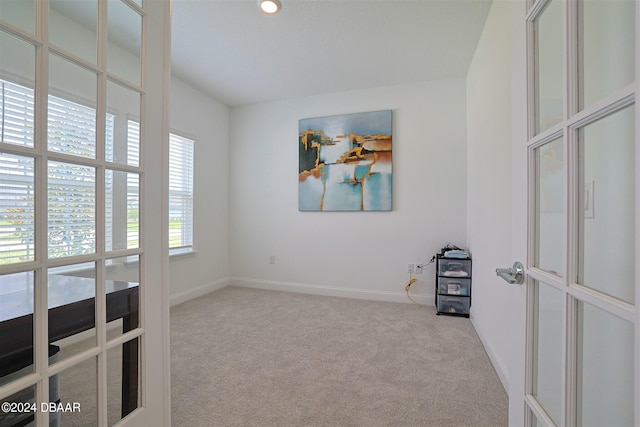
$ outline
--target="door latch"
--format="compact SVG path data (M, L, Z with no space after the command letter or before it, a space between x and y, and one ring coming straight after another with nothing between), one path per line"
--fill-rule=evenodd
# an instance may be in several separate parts
M512 268L496 268L496 275L499 276L510 284L524 284L524 268L521 262L515 261Z

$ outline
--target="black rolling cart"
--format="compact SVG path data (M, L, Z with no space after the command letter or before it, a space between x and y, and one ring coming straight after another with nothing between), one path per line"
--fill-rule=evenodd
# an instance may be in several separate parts
M470 257L460 258L446 257L446 254L436 254L436 290L435 302L438 315L444 314L449 315L469 317L471 302L471 283L472 261Z

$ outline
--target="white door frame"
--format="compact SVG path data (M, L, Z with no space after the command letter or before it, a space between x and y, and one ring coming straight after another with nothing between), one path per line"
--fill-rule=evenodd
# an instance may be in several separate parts
M526 28L524 18L526 14L526 0L511 2L512 42L512 118L511 122L512 130L512 248L512 260L525 263L527 259L527 251L526 230L528 230L527 193L527 129L528 125L527 114L527 83ZM526 354L526 285L521 285L513 294L512 319L510 335L513 344L509 370L509 426L525 426L525 405L524 401Z
M145 331L141 355L143 392L141 405L144 409L138 417L133 417L122 425L130 426L171 425L171 412L169 314L168 261L168 149L169 125L169 90L171 74L171 14L172 0L144 0L143 4L147 12L147 23L143 36L145 49L143 53L146 63L142 78L147 88L142 112L146 125L141 131L141 144L145 148L145 162L144 191L141 197L144 213L141 219L142 235L145 254L141 268L142 280L147 285L141 292L142 306L141 321Z
M530 165L527 158L527 144L529 123L527 109L533 107L527 97L527 48L526 21L528 0L512 1L512 38L513 42L512 63L512 205L512 260L521 260L527 269L530 265L530 253L527 240L527 231L531 226L528 208L528 169ZM514 348L510 365L509 414L509 426L525 426L527 421L525 399L528 357L533 339L525 333L531 330L526 314L527 302L526 287L522 286L520 291L514 294L513 309L513 319L511 335ZM635 324L634 385L634 400L636 410L634 416L635 425L640 425L640 336L640 297L638 286L640 282L640 263L635 264L635 279L636 283L634 320ZM636 135L635 168L635 212L635 244L636 258L640 253L640 188L640 109L636 97L635 102ZM635 94L640 93L640 43L636 42ZM636 41L640 40L640 5L636 4ZM573 425L577 420L570 418L563 421L568 425ZM571 68L577 64L566 64ZM574 405L570 401L566 405ZM572 244L571 240L566 244Z
M141 46L142 80L138 91L142 94L141 111L141 142L140 247L124 253L140 257L140 326L123 339L139 337L141 341L139 357L140 363L141 398L136 409L117 425L131 426L170 425L169 309L168 290L168 115L171 47L171 0L121 0L142 17L142 41ZM37 58L35 65L36 105L35 126L37 142L33 147L7 146L7 150L40 160L36 176L36 250L38 254L35 261L4 266L0 270L5 274L35 271L36 282L34 323L35 371L0 387L3 398L27 387L36 386L37 408L49 401L49 377L80 362L85 355L69 358L60 364L49 367L47 321L48 309L46 271L57 264L47 258L46 187L46 145L47 127L46 116L48 89L48 61L50 45L48 40L49 0L38 0L33 2L37 16L23 15L34 19L36 30L23 29L9 21L2 29L33 45ZM99 245L104 233L104 203L100 196L95 201L97 240L95 253L72 260L97 262L96 275L96 312L97 346L94 350L97 362L97 409L99 416L99 426L107 426L106 359L104 300L105 259L109 257ZM104 144L104 121L107 75L104 52L106 44L107 0L97 0L98 10L97 34L101 35L98 45L102 56L96 63L86 63L81 59L71 60L96 74L97 87L96 130L98 147ZM49 412L38 410L34 412L36 425L41 426L49 425ZM106 169L104 159L100 154L91 163L98 171ZM101 187L97 194L104 194L104 178L96 174L96 185Z

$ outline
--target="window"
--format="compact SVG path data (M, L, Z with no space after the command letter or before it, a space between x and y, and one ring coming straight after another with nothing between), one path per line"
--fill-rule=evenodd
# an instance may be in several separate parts
M96 197L95 168L56 161L48 161L48 254L49 258L65 257L95 253L96 231Z
M0 264L7 264L34 261L34 243L35 223L34 219L35 201L35 183L34 179L35 169L35 162L33 158L5 153L0 153ZM5 81L0 80L0 141L5 143L28 147L34 147L34 93L32 89Z
M172 254L189 251L193 246L193 174L194 152L194 141L172 133L169 137L169 249Z
M52 258L95 253L96 229L96 168L58 161L49 161L47 166L48 174L48 257ZM35 159L3 152L0 156L0 265L34 260L34 187ZM169 247L172 254L189 251L193 248L193 182L194 140L171 133L169 140ZM106 169L105 174L105 245L107 251L139 248L139 222L140 182L138 174ZM90 158L95 157L95 109L59 97L49 96L48 109L48 151ZM34 90L0 79L0 134L4 143L33 147ZM122 127L126 126L127 164L139 166L139 122L127 119ZM114 114L106 114L106 161L114 161L114 140L116 121ZM116 205L127 204L127 218L115 218Z
M0 141L7 143L25 146L33 147L34 127L34 93L33 89L14 84L6 81L0 80Z
M106 211L105 216L106 238L105 247L109 251L138 248L140 243L139 239L140 231L139 212L140 202L140 179L139 174L107 169L105 175L105 197ZM127 165L138 166L140 153L139 146L139 122L131 120L126 120L126 136L124 140L127 146L117 155L113 152L120 148L115 142L113 132L106 132L106 160L112 162L117 162L118 158ZM114 217L114 212L118 211L123 215L125 210L120 208L126 204L126 209L126 218L119 216ZM119 210L114 210L114 206L120 206Z
M35 169L35 162L33 158L2 153L0 157L0 264L7 264L34 261L34 243L35 223L34 219L35 203L34 197L35 191L34 173Z
M49 161L47 165L48 197L48 258L54 258L95 253L96 229L96 169L92 167L58 161ZM34 261L35 206L34 197L34 183L35 158L5 153L0 155L0 264ZM95 158L95 109L54 96L48 96L48 126L47 143L49 151L83 157ZM33 147L34 93L32 89L6 81L0 80L0 134L2 142L22 146ZM114 132L114 115L108 114L106 118L106 137L111 139ZM129 179L136 189L128 193L138 194L137 175ZM138 211L136 196L130 196L131 203ZM128 240L138 242L137 230ZM107 233L109 242L112 234Z

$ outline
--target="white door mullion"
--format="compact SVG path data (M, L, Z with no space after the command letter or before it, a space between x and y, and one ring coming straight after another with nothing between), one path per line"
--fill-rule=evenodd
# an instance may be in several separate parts
M107 427L107 359L105 354L106 334L106 314L105 265L104 259L99 259L96 264L96 274L95 321L97 344L98 348L102 349L97 356L97 393L98 427ZM98 168L96 179L96 217L97 251L102 252L103 245L99 244L105 240L100 236L104 236L104 176L104 172L103 168Z
M535 53L535 20L540 11L542 2L532 3L525 23L526 29L526 70L527 74L526 81L527 105L526 109L528 113L526 119L527 155L527 231L527 240L525 267L529 270L535 265L535 240L536 218L535 214L536 204L535 198L536 190L534 185L535 181L536 169L534 150L530 145L530 140L535 134L535 118L536 103L535 83L537 79L537 59ZM532 277L528 276L525 281L526 291L526 325L525 352L525 400L526 404L525 419L526 427L530 427L534 425L532 414L539 420L544 412L534 395L535 368L537 356L536 348L537 336L537 313L535 304L536 300L536 283Z
M48 318L47 253L47 161L46 153L47 139L48 61L48 45L47 41L49 4L47 0L36 4L36 35L44 44L36 47L35 91L34 106L34 145L36 154L35 165L35 200L36 212L41 214L35 214L34 242L37 266L34 273L34 354L35 370L40 376L40 380L37 385L35 402L38 408L43 403L49 402L48 353ZM49 420L49 413L41 411L36 411L35 416L36 425L47 425Z
M38 409L42 403L49 402L48 355L48 317L46 275L46 270L42 269L37 269L34 276L35 282L34 303L35 301L34 314L34 358L36 371L40 376L40 380L37 384L35 402ZM36 421L36 425L48 425L48 413L40 411L36 411L35 415Z
M107 419L108 415L107 408L107 392L106 394L107 386L107 360L105 351L101 351L97 356L96 360L97 366L97 404L98 416L97 418L98 422L97 427L108 427Z
M636 102L635 112L636 128L636 160L635 164L636 176L636 190L635 194L636 198L635 215L636 222L635 227L636 232L635 239L636 260L640 254L640 107L637 102L640 91L640 41L640 5L636 1L636 32L635 36L636 44L635 96ZM634 402L640 402L640 263L636 262L635 282L635 309L636 313L634 325L635 339L634 369L635 371L634 390L635 394L634 398ZM640 425L640 409L636 407L634 417L635 425Z
M567 338L565 348L566 355L565 360L566 371L565 375L564 398L563 426L571 427L580 425L579 420L578 402L582 401L577 394L581 388L579 385L580 378L577 373L582 371L581 360L582 337L578 332L579 325L581 321L580 307L577 300L567 296L565 304L566 318L566 331L565 335Z
M640 107L637 103L638 92L640 94L640 41L640 5L636 1L635 32L635 97L636 101L635 114L635 153L636 157L635 162L635 236L635 246L636 260L640 255ZM635 374L634 383L634 400L635 404L634 425L640 425L640 308L640 263L636 262L635 269L635 315L634 330L635 334L634 365Z
M565 371L563 377L562 426L577 426L577 400L575 394L578 389L577 379L578 365L578 349L580 349L578 331L578 309L577 302L569 292L569 286L576 282L577 272L577 261L579 254L578 237L581 233L580 229L581 223L576 221L579 210L579 196L577 192L580 180L579 174L580 168L576 162L578 158L577 131L565 124L565 175L566 181L565 204L565 242L566 246L564 287L563 294L564 299L563 332L563 350ZM575 91L569 90L566 95L568 113L572 114L577 104L577 98L571 94ZM569 76L567 88L575 87L575 61L568 60L568 68L572 68L573 72L569 71ZM576 41L570 32L566 37L571 41ZM567 15L572 16L571 10Z
M527 142L535 135L535 113L531 113L536 111L536 98L535 83L537 80L537 61L535 53L535 25L534 21L535 17L531 13L525 24L526 28L526 39L527 51L526 55L527 67L527 76L526 80L527 84L527 110L530 114L527 114Z
M107 90L106 66L107 48L107 21L108 17L107 2L99 0L97 14L97 68L102 71L98 72L97 89L96 116L96 159L98 163L96 175L96 252L100 257L96 267L96 330L98 347L102 350L97 357L97 418L99 427L106 427L108 423L108 395L107 391L108 381L108 372L106 352L106 291L105 286L106 276L104 255L105 255L106 230L105 221L106 214L105 203L105 165Z
M527 275L525 282L526 290L526 327L527 335L525 341L525 395L529 396L529 400L535 400L534 391L534 384L536 376L537 353L535 350L537 347L537 327L536 286L535 281L531 276ZM525 261L529 271L534 264L535 242L534 236L536 228L534 210L535 212L535 189L533 185L537 168L535 162L534 149L531 147L527 147L527 172L528 176L527 181L528 187L527 191L528 197L527 203L528 207L527 230L527 253ZM531 426L529 419L526 425ZM529 120L531 126L533 121Z
M563 44L565 54L563 60L564 65L563 82L564 92L563 119L564 179L565 187L563 204L564 208L563 235L565 252L564 257L565 272L564 277L562 327L562 343L563 373L561 383L561 426L575 426L575 404L574 394L577 369L575 365L575 357L576 345L575 302L567 292L569 283L573 282L574 273L575 227L574 220L575 175L574 149L574 136L567 124L567 119L577 111L578 100L574 88L578 86L576 80L578 73L577 41L578 37L577 0L566 0L564 25L565 29Z
M563 358L564 373L562 381L562 415L561 426L577 426L577 399L575 394L578 389L578 349L583 347L579 344L578 327L578 304L568 291L570 284L574 283L577 276L576 263L578 256L578 236L580 232L575 220L579 209L577 189L580 181L578 175L580 168L576 165L577 153L577 132L565 124L565 180L566 184L565 199L565 243L566 247L565 260L565 271L563 295L564 301L564 310L562 322L563 328ZM568 60L567 65L569 77L566 88L574 87L575 61ZM569 114L573 113L577 100L570 89L566 94L567 100L567 109ZM570 41L576 40L569 31L566 38ZM568 9L567 15L572 17L572 11ZM568 25L575 30L575 26Z
M547 427L553 427L556 425L553 421L548 415L543 407L537 399L533 396L526 396L525 400L530 411L535 417L540 425ZM527 419L526 426L535 426L531 417L527 414Z
M565 107L565 119L570 118L579 111L579 97L578 84L581 73L580 67L579 54L582 48L582 40L580 36L582 32L582 19L580 19L580 13L579 0L567 0L566 15L565 62L566 66L565 70L565 94L566 98Z

